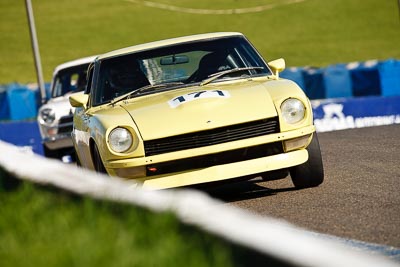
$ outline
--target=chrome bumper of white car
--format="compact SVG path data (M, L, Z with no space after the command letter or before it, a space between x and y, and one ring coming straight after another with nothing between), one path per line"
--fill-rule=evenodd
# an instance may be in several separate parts
M49 149L53 150L71 147L73 147L73 145L70 132L69 134L64 134L46 138L42 140L43 145L44 145Z

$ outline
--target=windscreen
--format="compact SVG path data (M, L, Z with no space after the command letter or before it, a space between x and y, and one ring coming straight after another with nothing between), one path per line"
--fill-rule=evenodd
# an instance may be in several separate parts
M70 68L64 69L59 71L54 78L52 90L52 97L57 97L62 96L68 93L72 93L81 91L85 89L87 83L86 78L87 69L89 64L82 64L84 65L75 66Z
M160 90L173 89L198 83L219 72L240 68L255 67L253 70L247 70L245 74L254 76L267 75L271 74L269 69L255 50L244 37L236 36L238 37L231 37L206 40L174 45L140 52L103 60L100 64L98 83L94 92L93 103L95 105L106 103L115 98L143 87L155 89L153 90L143 90L142 94L155 93ZM241 77L244 73L233 73L224 75L212 82L217 82L228 79L236 79Z

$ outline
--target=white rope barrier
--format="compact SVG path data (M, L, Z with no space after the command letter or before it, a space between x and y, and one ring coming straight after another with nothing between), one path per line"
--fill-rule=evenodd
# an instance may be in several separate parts
M101 199L133 204L156 212L165 211L171 211L185 223L191 224L230 241L250 248L262 253L298 266L321 266L326 267L335 266L372 266L388 267L399 265L385 259L353 251L348 247L337 242L321 239L287 223L266 217L261 217L217 201L200 192L187 190L146 191L136 187L136 183L116 178L112 178L57 161L44 158L35 154L22 152L18 147L0 141L0 165L3 169L19 178L40 184L50 185L79 194Z
M303 2L306 0L293 0L279 1L279 3L258 6L245 8L223 9L216 10L210 9L200 9L180 7L172 5L148 1L134 0L124 0L131 3L140 4L148 7L161 9L176 12L193 14L208 15L222 15L241 14L261 12L263 11L270 10L277 7L297 3Z

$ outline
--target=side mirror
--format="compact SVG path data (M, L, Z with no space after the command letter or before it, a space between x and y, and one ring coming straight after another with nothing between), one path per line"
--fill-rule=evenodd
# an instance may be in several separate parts
M279 78L279 72L283 71L285 68L285 60L283 58L279 58L281 59L278 59L268 62L268 64L274 73L274 74L278 80Z
M72 94L69 98L70 105L77 108L81 107L85 109L86 109L89 97L89 95L87 94L79 93L75 93L77 94Z

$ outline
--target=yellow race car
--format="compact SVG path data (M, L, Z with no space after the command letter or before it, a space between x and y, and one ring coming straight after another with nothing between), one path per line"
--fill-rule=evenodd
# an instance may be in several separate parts
M75 109L72 137L79 164L84 167L111 175L135 180L139 186L152 189L170 188L237 178L261 176L266 179L277 172L289 174L296 188L314 187L322 183L324 178L320 149L314 126L310 101L299 87L292 81L279 78L279 73L286 67L283 59L274 60L267 64L242 33L210 33L176 38L129 47L98 56L88 68L88 84L84 94L70 95L70 103Z

